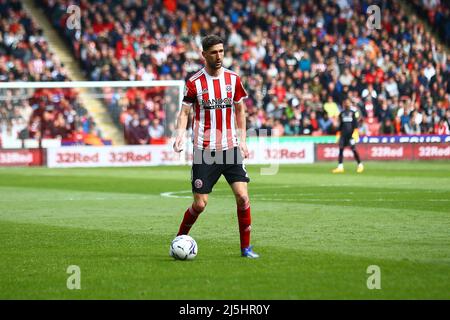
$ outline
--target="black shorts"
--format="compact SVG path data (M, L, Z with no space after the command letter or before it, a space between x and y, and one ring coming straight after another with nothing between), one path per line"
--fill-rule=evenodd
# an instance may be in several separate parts
M356 145L356 143L354 139L353 140L352 135L341 135L339 141L339 147L342 148L343 148L347 146L352 146L352 147Z
M194 149L194 154L191 174L192 192L194 193L207 194L211 192L213 187L217 182L222 174L230 185L235 182L250 182L241 153L238 147L237 147L223 151L202 150Z

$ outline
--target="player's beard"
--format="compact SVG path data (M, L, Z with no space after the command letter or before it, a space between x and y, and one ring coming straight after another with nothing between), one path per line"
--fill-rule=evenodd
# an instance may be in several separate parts
M215 61L213 63L209 63L209 67L213 70L219 70L222 66L222 61L219 62Z

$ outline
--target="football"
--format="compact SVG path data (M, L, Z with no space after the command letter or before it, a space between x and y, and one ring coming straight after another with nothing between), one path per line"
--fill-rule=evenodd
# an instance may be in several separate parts
M198 251L198 247L196 242L191 236L185 235L180 235L175 238L171 243L169 253L170 256L177 260L193 260L196 256Z

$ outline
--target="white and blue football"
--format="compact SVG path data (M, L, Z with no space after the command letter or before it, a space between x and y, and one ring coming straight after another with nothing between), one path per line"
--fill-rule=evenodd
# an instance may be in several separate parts
M169 253L170 256L177 260L193 260L196 256L198 251L198 247L196 242L191 236L185 235L180 235L175 238L171 243Z

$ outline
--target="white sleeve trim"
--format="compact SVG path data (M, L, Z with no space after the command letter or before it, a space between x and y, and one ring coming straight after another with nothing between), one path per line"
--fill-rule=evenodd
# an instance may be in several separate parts
M243 97L238 101L234 101L234 103L237 103L235 104L242 102L242 100L249 98L247 97L249 96L245 96Z

